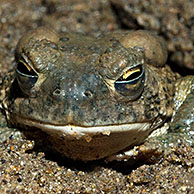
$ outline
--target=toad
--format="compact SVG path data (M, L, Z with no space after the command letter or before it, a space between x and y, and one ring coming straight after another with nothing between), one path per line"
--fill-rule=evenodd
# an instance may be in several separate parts
M164 41L159 37L150 32L141 30L137 31L121 32L117 32L99 36L95 38L76 33L69 33L59 34L51 29L45 27L41 27L25 34L20 40L17 45L15 55L17 65L14 70L7 75L3 80L1 84L1 107L6 113L7 120L12 126L16 126L28 131L33 135L33 130L42 131L47 134L48 140L56 151L69 158L86 161L95 160L120 153L142 143L151 135L160 129L160 133L166 132L165 123L171 119L177 110L177 106L174 100L176 95L176 84L180 77L179 75L172 72L170 68L166 65L167 53ZM190 93L194 81L188 82L188 87L184 87L184 97L182 97L179 104L183 102L186 95Z

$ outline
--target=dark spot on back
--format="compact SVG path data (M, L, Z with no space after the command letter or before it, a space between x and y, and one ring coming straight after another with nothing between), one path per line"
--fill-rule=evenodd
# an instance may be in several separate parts
M48 43L48 46L53 49L55 50L59 50L58 49L57 45L52 43Z
M69 40L69 37L61 37L59 40L59 41L66 42Z

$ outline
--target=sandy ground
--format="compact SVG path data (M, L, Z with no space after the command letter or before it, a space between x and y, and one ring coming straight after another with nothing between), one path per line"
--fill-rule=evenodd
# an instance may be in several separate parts
M171 143L167 142L165 145L168 149L152 152L144 152L141 157L134 158L128 162L112 162L107 164L103 160L86 163L78 162L62 158L52 153L44 153L34 147L34 142L20 138L13 137L7 127L6 121L3 115L0 115L0 131L8 131L9 138L0 144L0 193L194 193L194 151L193 142L186 143L181 136ZM14 49L20 37L27 31L42 25L50 26L61 32L68 31L81 32L96 35L117 30L140 29L150 29L155 31L162 35L166 40L168 45L169 57L168 63L176 70L185 74L193 74L193 34L194 2L181 0L168 2L167 0L149 1L143 1L137 4L135 0L133 1L83 0L78 1L58 0L0 0L0 7L0 76L3 77L14 64ZM154 144L165 139L157 139Z

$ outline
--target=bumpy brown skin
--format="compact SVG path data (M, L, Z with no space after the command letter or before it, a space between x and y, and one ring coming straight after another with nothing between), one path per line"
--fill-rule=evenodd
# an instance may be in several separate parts
M29 90L25 91L25 89L20 87L15 77L15 73L12 73L5 78L3 82L1 92L2 106L6 112L7 118L10 123L14 125L18 125L24 128L34 128L30 121L46 124L58 125L62 126L69 125L86 127L103 126L110 126L135 123L151 123L150 127L142 134L138 132L133 140L128 140L130 133L123 132L115 133L110 130L110 134L102 134L90 135L79 138L63 135L51 130L47 132L52 143L57 151L70 158L84 160L93 160L105 157L109 155L114 154L126 148L143 142L153 130L162 125L173 113L173 102L175 75L165 64L167 55L164 43L160 38L146 31L134 31L123 33L117 33L101 36L97 38L89 37L79 34L67 33L60 35L48 28L40 28L26 34L19 42L16 49L16 59L17 63L23 57L28 64L38 74L38 79L34 86ZM127 95L120 94L116 89L114 84L123 74L128 69L143 62L144 78L142 79L140 89Z

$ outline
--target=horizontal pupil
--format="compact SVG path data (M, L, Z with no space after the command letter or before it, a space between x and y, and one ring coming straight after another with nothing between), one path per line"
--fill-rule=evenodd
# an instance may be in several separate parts
M131 80L132 80L140 76L141 74L141 72L136 72L132 74L124 80L128 81Z
M133 72L128 76L126 78L122 78L125 76L121 76L117 81L118 82L120 82L125 81L123 82L127 81L130 81L135 79L139 77L139 75L140 77L142 73L142 69L140 66L138 69L134 69L134 74Z
M25 63L19 62L17 66L17 71L18 71L23 74L31 76L37 76L37 75L31 68L30 70L23 64Z

